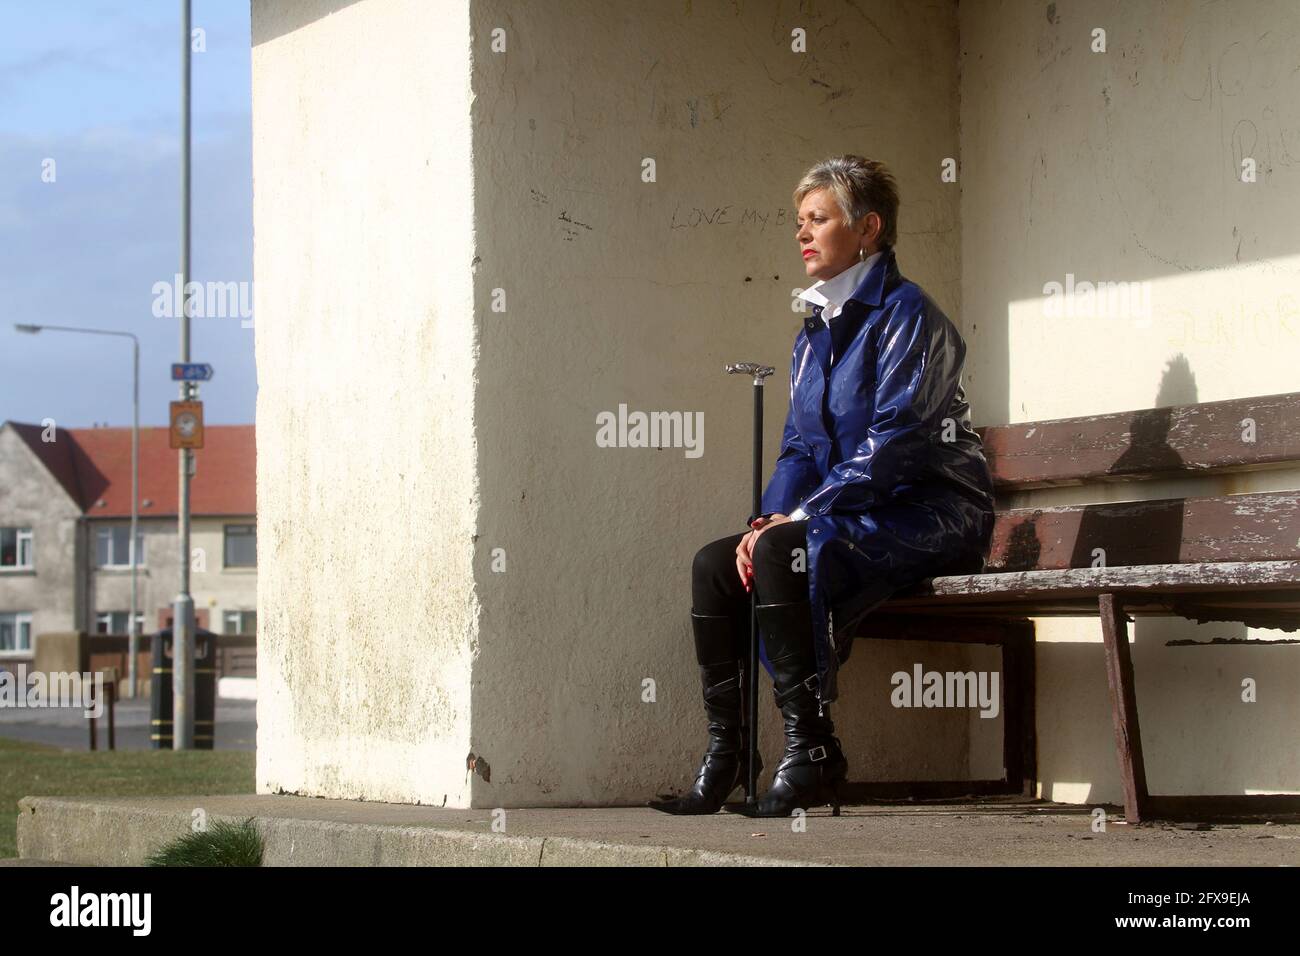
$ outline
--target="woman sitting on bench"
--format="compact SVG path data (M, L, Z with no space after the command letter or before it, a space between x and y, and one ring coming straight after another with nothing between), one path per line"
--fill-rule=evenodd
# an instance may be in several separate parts
M692 568L692 625L711 739L692 788L683 796L652 801L648 805L672 814L714 813L740 784L748 789L748 728L742 723L742 662L748 659L750 588L757 587L761 661L773 678L776 703L784 716L786 748L769 789L755 804L730 807L750 816L788 816L794 810L833 802L837 815L848 766L829 715L839 665L847 660L853 640L834 642L832 615L853 622L903 587L942 573L979 572L987 555L994 517L993 481L960 384L966 347L957 329L925 292L898 272L894 249L899 201L895 180L883 163L850 155L822 161L808 171L794 192L798 243L808 276L818 280L800 295L814 307L794 341L790 381L790 408L775 469L761 499L764 512L748 517L749 530L715 540L697 551Z

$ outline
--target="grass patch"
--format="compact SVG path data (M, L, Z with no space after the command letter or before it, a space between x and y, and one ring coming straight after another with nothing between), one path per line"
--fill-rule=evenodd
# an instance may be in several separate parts
M232 823L222 820L215 821L208 830L190 833L169 842L149 857L146 866L261 866L263 841L251 817L239 823Z
M16 857L17 801L25 796L116 797L254 793L255 789L255 751L186 751L158 750L134 751L65 751L52 746L0 738L0 858Z

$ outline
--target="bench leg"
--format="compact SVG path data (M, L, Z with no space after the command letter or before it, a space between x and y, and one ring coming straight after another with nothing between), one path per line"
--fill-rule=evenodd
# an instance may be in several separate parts
M1007 783L1015 787L1027 800L1036 798L1037 769L1036 762L1035 674L1035 652L1033 623L1027 620L1006 621L1007 633L1001 645L1003 677L1003 703L1004 725L1003 760Z
M1113 593L1102 593L1098 599L1105 649L1105 658L1117 752L1125 798L1125 814L1127 822L1136 824L1147 818L1149 803L1127 629L1127 620L1121 603Z

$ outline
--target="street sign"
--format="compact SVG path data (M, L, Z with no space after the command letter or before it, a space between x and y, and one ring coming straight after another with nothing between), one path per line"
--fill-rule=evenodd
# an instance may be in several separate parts
M170 406L170 447L174 449L186 448L199 449L203 448L204 442L202 402L193 401L171 401Z
M173 363L171 367L172 371L171 378L176 381L210 381L213 376L213 367L206 363Z

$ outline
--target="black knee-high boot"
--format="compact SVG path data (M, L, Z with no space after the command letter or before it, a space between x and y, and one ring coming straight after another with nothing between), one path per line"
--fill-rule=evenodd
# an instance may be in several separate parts
M748 729L744 723L743 669L740 664L736 617L699 615L692 611L692 623L707 715L710 741L690 791L679 797L661 793L660 799L649 801L648 806L672 814L704 814L717 812L737 786L748 786ZM756 765L761 772L761 756Z
M759 622L768 656L774 672L774 695L785 721L786 751L775 772L772 786L755 804L729 808L749 816L789 816L794 809L832 803L834 815L839 816L840 788L847 776L847 764L828 712L819 715L818 683L810 602L802 602L758 605Z

